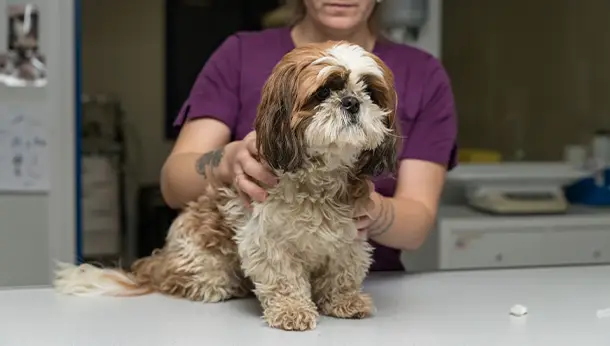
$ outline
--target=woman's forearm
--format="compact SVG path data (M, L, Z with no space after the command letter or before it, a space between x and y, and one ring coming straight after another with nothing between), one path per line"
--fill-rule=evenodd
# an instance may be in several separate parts
M222 184L229 185L233 181L232 170L230 167L231 158L235 148L236 142L232 142L220 148L203 153L184 153L172 154L166 161L161 171L161 191L166 202L170 207L179 208L183 206L187 203L196 199L205 191L205 179L214 179Z
M415 250L421 246L425 240L429 231L434 226L434 217L430 211L422 204L416 201L407 199L385 197L375 192L372 198L377 199L378 210L376 218L369 227L368 234L371 239L382 245L403 250Z

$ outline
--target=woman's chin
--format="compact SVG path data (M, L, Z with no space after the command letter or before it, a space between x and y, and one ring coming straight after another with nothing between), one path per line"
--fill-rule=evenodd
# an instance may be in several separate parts
M320 23L326 27L331 30L338 31L349 31L354 30L362 22L352 17L335 17L330 18L321 18Z

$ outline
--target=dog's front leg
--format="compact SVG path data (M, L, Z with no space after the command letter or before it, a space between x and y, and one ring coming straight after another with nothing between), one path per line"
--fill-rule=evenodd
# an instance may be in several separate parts
M242 267L246 276L251 279L255 287L254 291L262 306L264 320L272 327L287 330L301 331L315 329L318 317L317 309L311 298L311 288L308 275L299 261L292 257L292 252L276 242L265 239L265 233L259 230L256 220L252 220L239 235L237 239L240 256L242 260Z
M327 266L312 278L312 290L315 303L323 314L340 318L363 318L372 314L374 307L369 295L361 292L361 287L370 266L372 247L364 240L359 240L352 244L347 246L330 259Z

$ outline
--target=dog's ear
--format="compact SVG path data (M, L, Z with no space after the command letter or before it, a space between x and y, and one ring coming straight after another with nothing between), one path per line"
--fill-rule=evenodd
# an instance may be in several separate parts
M373 149L364 151L360 154L357 165L357 174L376 177L385 173L394 174L397 172L398 165L397 158L397 154L399 142L399 130L393 115L384 119L384 123L389 130L381 144L377 147Z
M297 95L296 77L297 71L297 65L290 61L281 61L274 69L262 89L262 95L255 122L256 142L260 157L268 163L274 170L286 172L294 171L302 166L304 159L304 145L303 134L299 126L293 126L293 115L295 111L295 102Z
M400 128L396 116L398 99L394 83L394 76L392 72L386 64L373 54L369 54L381 69L383 73L381 78L377 76L371 76L365 80L369 90L371 99L382 109L388 113L384 120L384 124L388 130L383 141L377 148L362 152L359 158L357 167L359 175L374 176L378 176L385 173L395 174L398 168L397 155L398 149L402 143L400 133Z

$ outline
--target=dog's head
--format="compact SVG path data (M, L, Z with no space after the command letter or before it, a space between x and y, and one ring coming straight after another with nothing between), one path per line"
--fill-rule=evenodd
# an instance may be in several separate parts
M359 175L375 176L385 172L395 172L397 143L399 136L395 120L396 100L393 74L379 58L357 45L341 42L329 42L299 47L286 54L273 70L263 88L255 125L260 156L276 171L293 172L314 161L333 166L346 166Z

